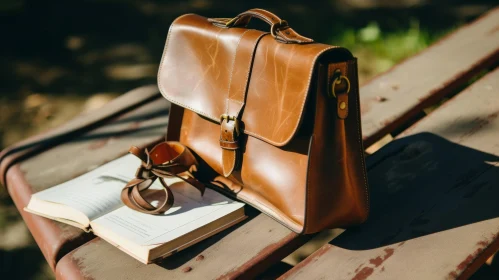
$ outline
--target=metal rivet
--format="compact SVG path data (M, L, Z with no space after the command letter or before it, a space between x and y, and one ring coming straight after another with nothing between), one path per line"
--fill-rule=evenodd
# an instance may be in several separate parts
M346 103L343 101L342 101L339 106L340 109L344 110L346 107Z

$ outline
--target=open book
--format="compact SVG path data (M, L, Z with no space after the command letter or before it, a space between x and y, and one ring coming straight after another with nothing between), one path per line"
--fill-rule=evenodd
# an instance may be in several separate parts
M245 219L244 204L230 199L208 188L202 197L198 190L179 179L166 180L171 187L175 201L173 207L163 214L157 215L144 214L130 209L123 205L120 199L121 190L132 177L141 161L132 155L126 155L72 180L32 195L31 199L25 210L29 212L78 227L86 231L90 231L144 263L149 263L155 259L173 254ZM151 188L149 199L153 205L158 202L154 196L164 195L161 185L157 179Z

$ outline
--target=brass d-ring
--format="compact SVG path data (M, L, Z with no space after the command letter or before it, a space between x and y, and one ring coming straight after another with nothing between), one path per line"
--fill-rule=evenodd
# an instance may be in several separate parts
M280 20L280 22L276 23L271 25L270 31L271 35L275 38L277 38L277 35L276 30L277 32L279 28L282 28L288 26L288 24L286 20Z
M347 85L347 89L346 93L348 94L350 90L350 83L349 79L345 76L341 75L336 78L335 79L332 84L331 91L332 96L335 98L337 97L335 91L335 85L337 85L341 84L342 80L342 79L346 81Z

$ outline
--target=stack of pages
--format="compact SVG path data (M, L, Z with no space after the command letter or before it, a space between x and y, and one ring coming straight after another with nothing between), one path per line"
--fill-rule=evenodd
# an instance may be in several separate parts
M130 209L123 205L120 199L120 193L125 184L132 179L141 161L132 155L126 155L77 178L38 193L34 194L25 210L38 215L78 227L86 231L90 231L144 263L149 263L158 258L164 257L186 248L223 230L245 219L244 204L230 199L211 189L206 189L203 197L196 189L179 179L166 180L174 194L175 204L166 213L158 215L143 214ZM158 202L160 196L165 196L160 183L157 179L151 189L149 199L153 201L153 205ZM154 200L156 195L158 200Z

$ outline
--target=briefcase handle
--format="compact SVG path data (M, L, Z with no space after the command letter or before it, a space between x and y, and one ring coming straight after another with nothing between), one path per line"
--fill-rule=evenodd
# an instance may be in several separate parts
M231 19L225 18L212 18L208 20L217 26L226 28L239 27L246 27L253 17L260 19L270 25L270 34L278 41L284 43L293 43L300 44L313 43L312 39L303 36L299 34L290 27L289 26L286 20L283 20L276 15L266 10L255 8L244 12Z

